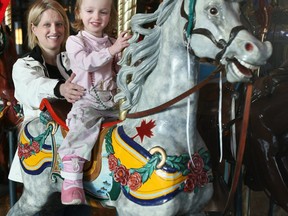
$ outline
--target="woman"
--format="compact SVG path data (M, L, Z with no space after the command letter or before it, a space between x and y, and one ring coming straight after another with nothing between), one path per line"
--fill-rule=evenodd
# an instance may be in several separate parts
M85 88L71 82L75 76L68 68L69 63L64 52L65 44L66 40L70 34L69 29L69 21L63 7L57 2L53 0L38 0L31 5L28 15L27 27L28 29L28 46L32 51L23 57L18 59L13 68L12 75L15 87L15 97L23 107L24 117L23 126L28 121L39 116L40 112L39 108L42 98L64 98L69 102L73 103L82 97L85 91ZM19 169L20 167L18 156L16 154L9 175L9 179L16 181L23 182ZM69 72L71 75L69 78Z

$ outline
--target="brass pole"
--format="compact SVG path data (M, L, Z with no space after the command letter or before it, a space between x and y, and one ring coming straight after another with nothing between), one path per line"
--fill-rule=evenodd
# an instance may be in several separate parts
M129 32L130 28L130 24L132 16L136 13L137 5L137 0L118 0L118 29L118 35L122 32L128 30Z
M12 13L11 2L9 2L9 4L6 9L5 14L5 24L8 25L9 28L12 32Z
M124 31L131 31L130 26L131 19L134 14L136 13L137 5L137 0L118 0L118 20L117 35ZM119 115L119 119L121 120L125 120L127 112L127 110L122 110L124 111L120 111ZM121 106L121 104L124 103L124 99L119 102Z

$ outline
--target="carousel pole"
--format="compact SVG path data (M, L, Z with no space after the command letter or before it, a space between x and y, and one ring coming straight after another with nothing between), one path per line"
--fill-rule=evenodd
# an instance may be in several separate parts
M118 29L117 27L118 36L121 32L125 31L129 31L130 29L130 24L132 16L136 13L137 4L137 0L118 0Z
M5 20L5 24L9 27L10 31L12 31L12 12L11 3L10 1L6 9L5 14L5 18L4 16Z
M137 5L137 0L118 0L118 20L117 35L124 31L131 31L130 25L132 16L136 13ZM124 111L120 111L119 115L119 119L123 121L126 117L127 112L126 110ZM120 104L124 103L124 99L119 102Z

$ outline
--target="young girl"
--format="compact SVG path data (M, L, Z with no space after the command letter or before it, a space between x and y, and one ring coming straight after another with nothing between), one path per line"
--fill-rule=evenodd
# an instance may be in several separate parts
M63 162L63 169L61 174L64 179L61 198L63 204L80 204L85 203L85 199L82 180L83 174L82 170L85 161L90 159L91 155L91 151L98 137L102 120L106 117L115 117L117 112L114 108L115 104L113 98L116 92L116 88L115 77L118 70L117 62L120 58L121 51L129 45L128 40L132 37L124 32L121 33L116 40L108 36L109 27L113 26L111 21L116 21L116 11L113 4L113 0L77 0L75 8L75 21L72 26L79 34L69 37L66 43L66 48L72 70L76 75L73 82L86 88L87 92L81 99L73 103L72 109L67 116L67 123L69 131L58 151Z

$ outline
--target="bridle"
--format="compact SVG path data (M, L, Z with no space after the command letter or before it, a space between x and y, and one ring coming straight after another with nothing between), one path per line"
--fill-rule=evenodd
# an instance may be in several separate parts
M231 30L228 42L225 41L225 39L220 39L218 42L215 37L210 30L202 28L193 29L192 28L190 32L187 32L188 22L189 18L187 13L185 12L184 5L184 0L183 1L181 7L181 16L187 20L187 21L184 27L183 34L183 38L185 45L189 46L189 50L192 54L196 55L195 54L193 50L189 44L189 39L191 35L195 34L202 35L208 38L217 48L222 49L216 54L215 58L216 62L220 62L226 50L241 30L246 30L246 29L243 25L239 26L236 26Z

